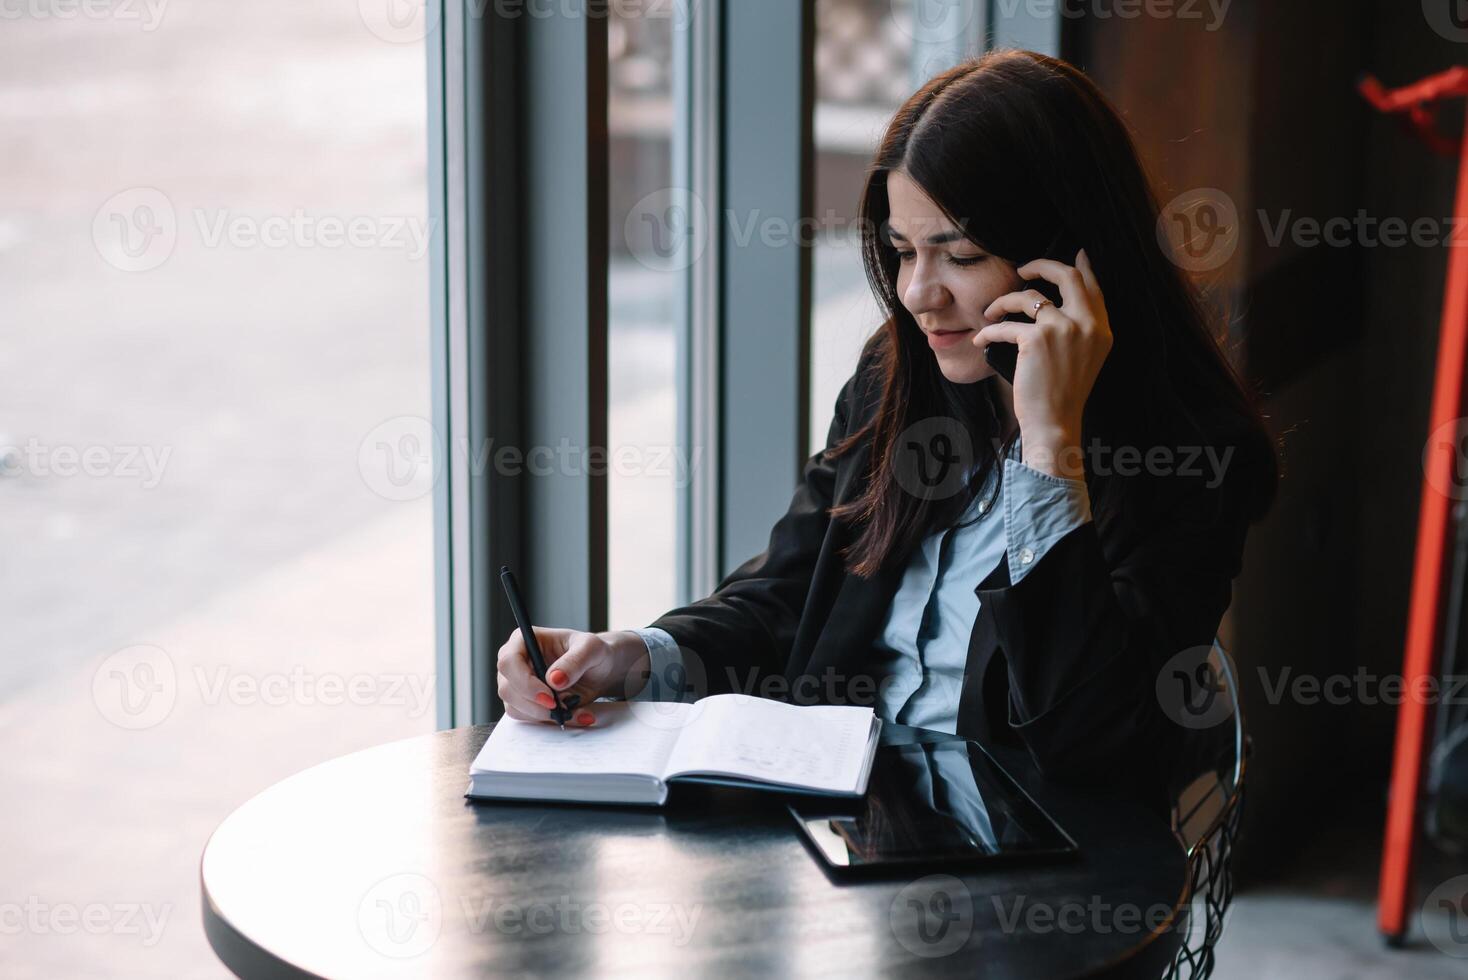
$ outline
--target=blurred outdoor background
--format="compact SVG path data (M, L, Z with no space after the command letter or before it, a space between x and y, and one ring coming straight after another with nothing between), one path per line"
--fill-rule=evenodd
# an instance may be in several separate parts
M10 906L107 907L97 928L14 930L0 937L0 973L8 977L226 976L199 927L198 861L209 832L234 807L276 780L328 757L435 728L431 498L388 499L362 477L358 450L381 422L429 413L426 90L423 43L387 43L366 27L355 0L195 0L162 4L10 4L0 20L0 438L8 453L0 483L0 828L5 854L0 900Z

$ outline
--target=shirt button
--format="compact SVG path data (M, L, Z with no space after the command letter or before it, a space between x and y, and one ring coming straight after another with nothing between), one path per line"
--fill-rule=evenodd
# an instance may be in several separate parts
M1020 550L1019 557L1021 564L1027 565L1033 562L1035 556L1033 551L1030 547L1025 547Z

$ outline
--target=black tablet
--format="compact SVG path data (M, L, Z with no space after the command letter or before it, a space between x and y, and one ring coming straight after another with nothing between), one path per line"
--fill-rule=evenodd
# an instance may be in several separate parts
M931 744L883 746L877 753L866 796L858 800L839 803L824 799L803 799L788 806L808 845L831 872L841 875L911 870L915 868L1019 861L1067 859L1079 853L1074 841L976 742L956 740Z

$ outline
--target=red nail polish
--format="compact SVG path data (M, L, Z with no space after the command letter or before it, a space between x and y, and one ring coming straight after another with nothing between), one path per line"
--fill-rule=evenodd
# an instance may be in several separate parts
M576 719L577 723L583 726L589 726L595 723L595 716L588 712L582 712L577 715Z
M555 702L553 697L549 694L545 692L538 692L534 695L536 701L542 708L551 709L555 707Z
M557 688L565 687L568 679L565 672L559 669L553 669L548 673L547 678L551 686Z

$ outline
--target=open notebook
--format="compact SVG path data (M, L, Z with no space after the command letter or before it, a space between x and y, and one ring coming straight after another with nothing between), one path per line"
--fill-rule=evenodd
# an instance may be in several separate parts
M598 702L596 725L583 729L505 719L498 723L471 766L468 797L662 805L671 780L706 781L831 796L859 796L865 793L881 726L871 707L797 706L741 694L722 694L692 702Z

